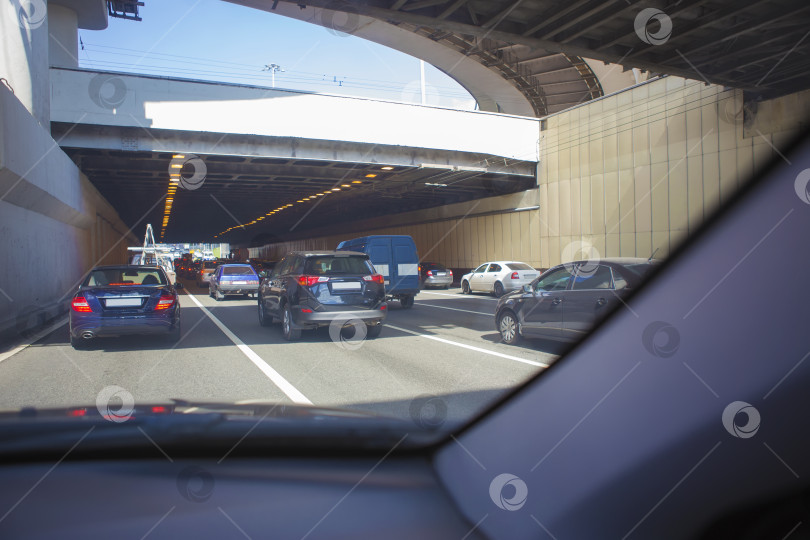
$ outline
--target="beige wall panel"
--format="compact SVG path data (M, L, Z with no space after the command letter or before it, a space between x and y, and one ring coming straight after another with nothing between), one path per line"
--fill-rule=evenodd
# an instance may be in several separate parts
M736 148L738 139L742 139L742 122L739 121L739 111L741 111L743 105L742 98L742 91L730 90L719 95L722 101L718 102L718 112L719 146L720 151L732 149Z
M686 121L686 150L689 155L699 155L702 151L702 144L701 140L703 136L702 127L701 110L696 104L692 103L687 110L685 115Z
M604 139L603 149L604 159L604 172L618 171L618 138L616 134L606 135Z
M571 175L571 153L569 148L561 148L558 154L559 171L558 178L560 180L566 180L570 179Z
M605 251L603 255L605 257L616 257L620 256L620 233L608 233L605 238Z
M710 103L705 105L701 106L701 116L702 132L701 145L703 153L713 153L719 151L719 124L717 112L717 103Z
M539 203L540 207L538 211L542 216L542 220L538 220L538 225L537 234L541 237L547 237L551 235L551 232L548 226L548 220L547 218L549 209L548 188L548 183L538 186Z
M703 221L704 215L703 161L701 155L687 157L687 199L688 229L690 233L695 231Z
M666 123L666 119L662 119L651 122L649 125L651 164L667 163L668 149Z
M635 233L620 233L620 251L619 256L626 257L636 257L635 237Z
M653 231L669 231L669 206L668 202L669 196L668 176L669 172L668 167L668 163L660 163L651 165L651 191L652 221Z
M555 182L548 185L548 203L546 217L550 236L560 236L559 212L560 208L559 189L559 183Z
M614 233L619 234L619 229L620 212L619 203L619 189L618 172L612 170L604 175L605 220L606 234Z
M634 126L632 131L633 135L633 152L634 166L636 167L650 165L650 159L649 127L647 123L642 123L639 125Z
M658 232L652 232L652 247L653 251L658 250L656 253L655 258L668 258L670 251L669 239L670 235L669 231Z
M634 206L636 221L636 231L643 232L648 232L652 230L651 189L651 170L649 166L643 166L641 167L636 167L634 171L635 202Z
M559 219L560 235L572 235L571 214L571 195L570 180L559 181L559 198L560 202L559 207Z
M708 217L715 211L720 202L720 178L719 153L704 153L703 158L703 173L704 195L704 215Z
M686 143L686 114L680 113L670 117L667 122L668 159L672 167L677 163L685 160L687 150ZM700 149L699 147L694 150L699 153Z
M652 253L652 236L651 232L637 232L636 235L636 256L646 258L650 257Z
M572 146L570 152L571 160L570 179L579 179L581 175L581 158L580 145L577 143Z
M571 180L570 190L571 218L571 234L577 236L582 234L581 211L581 179L578 177Z
M619 231L623 233L631 233L635 231L635 201L634 170L619 170Z
M600 174L591 176L591 228L592 234L604 234L605 230L605 208L604 179L603 175Z
M530 214L536 214L536 211L525 211L517 213L519 223L518 227L519 235L519 245L518 252L520 259L527 262L533 260L531 253L530 244L532 242L539 242L539 237L531 234L530 227ZM538 260L534 262L540 262Z
M721 203L726 202L736 192L738 184L738 178L736 154L736 149L720 150L720 199Z
M559 175L559 162L557 150L550 148L547 156L548 166L548 174L546 182L550 183L558 181Z
M618 169L631 169L634 165L632 130L627 126L622 130L618 132Z
M604 169L604 164L603 139L592 139L588 145L588 160L590 175L602 173Z
M687 163L683 159L677 166L673 166L669 173L668 179L669 189L668 197L669 209L669 230L688 230L688 205L687 198L688 194L687 185Z
M560 263L561 248L560 241L560 237L552 237L548 239L548 262L544 267L550 267Z

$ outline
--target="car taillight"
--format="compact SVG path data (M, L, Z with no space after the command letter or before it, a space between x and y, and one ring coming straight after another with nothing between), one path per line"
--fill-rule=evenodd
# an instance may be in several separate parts
M363 277L363 280L377 283L384 284L384 278L382 274L371 274L373 275L368 275Z
M452 271L448 269L447 272L451 277L453 274L453 272Z
M519 275L517 271L516 271L511 274L511 279L519 279Z
M428 270L426 274L428 277L432 277L433 275L432 270Z
M320 282L328 282L330 278L323 276L314 276L300 275L297 281L300 286L312 286Z
M176 295L165 294L160 297L157 305L155 306L155 310L161 310L170 308L174 304L176 300Z
M87 302L84 296L80 295L77 295L73 298L71 306L73 310L77 312L92 312L92 309Z

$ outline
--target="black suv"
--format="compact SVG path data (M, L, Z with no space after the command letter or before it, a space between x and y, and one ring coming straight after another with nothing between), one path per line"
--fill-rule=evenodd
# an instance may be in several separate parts
M260 283L258 298L258 309L259 321L262 326L270 326L274 320L281 319L283 336L288 340L300 339L302 329L312 329L337 323L349 327L359 321L366 323L367 337L378 337L387 314L384 280L383 276L375 271L367 254L348 251L309 251L288 253Z

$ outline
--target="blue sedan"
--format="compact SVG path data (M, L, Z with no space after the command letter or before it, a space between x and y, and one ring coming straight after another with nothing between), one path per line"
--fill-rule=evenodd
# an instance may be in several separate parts
M72 300L69 320L71 345L78 349L98 337L140 334L163 334L176 341L180 336L180 309L177 290L183 288L181 283L172 284L162 268L156 266L121 265L96 267L88 275Z

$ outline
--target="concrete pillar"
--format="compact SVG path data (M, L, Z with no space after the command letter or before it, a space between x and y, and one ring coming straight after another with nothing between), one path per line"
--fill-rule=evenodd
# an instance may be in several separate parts
M73 68L78 67L78 15L73 9L57 4L50 4L48 8L49 54L49 66Z
M6 80L0 82L10 88L15 96L40 124L45 129L50 130L50 98L48 54L48 20L45 0L3 0L0 4L0 78Z

